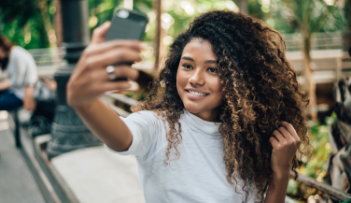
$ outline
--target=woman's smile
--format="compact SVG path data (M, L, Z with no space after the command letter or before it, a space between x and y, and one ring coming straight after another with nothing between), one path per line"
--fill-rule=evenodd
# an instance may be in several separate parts
M196 100L205 98L205 97L209 95L208 93L205 93L192 88L188 88L190 89L185 89L186 93L190 100L191 99Z

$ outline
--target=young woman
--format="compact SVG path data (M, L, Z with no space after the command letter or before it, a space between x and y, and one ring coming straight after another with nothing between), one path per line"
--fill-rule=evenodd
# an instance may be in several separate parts
M21 47L13 45L10 41L0 35L0 66L2 71L6 70L8 77L0 82L0 110L12 110L24 105L25 109L30 110L34 110L36 104L33 93L34 91L34 85L37 80L37 72L36 65L33 58L30 53Z
M139 54L144 45L137 41L126 41L102 42L110 24L108 22L95 30L91 44L84 52L69 82L67 89L67 101L77 112L88 127L111 149L122 154L133 154L137 157L140 183L145 195L146 202L154 203L173 202L249 202L284 203L290 170L295 168L298 159L296 155L300 142L309 143L303 110L303 95L298 86L295 72L288 62L284 52L285 45L281 35L258 20L242 14L225 11L211 11L196 18L190 25L189 29L178 36L170 47L169 56L162 71L153 84L149 100L141 102L131 109L135 112L126 118L122 118L97 97L105 92L117 89L122 90L130 87L129 82L116 82L109 80L115 77L127 77L134 80L137 76L137 71L127 66L112 68L108 65L123 61L141 61Z

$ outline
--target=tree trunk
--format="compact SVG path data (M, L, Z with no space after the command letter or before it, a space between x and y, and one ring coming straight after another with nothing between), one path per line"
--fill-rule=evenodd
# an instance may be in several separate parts
M351 0L345 0L344 11L346 23L347 26L345 28L342 35L342 47L344 52L347 52L349 49L351 45Z
M317 108L316 89L316 85L313 78L313 72L311 68L311 61L312 61L310 56L311 42L311 35L310 35L306 32L302 32L303 38L303 51L302 49L303 55L303 61L304 67L303 71L304 79L304 91L306 92L309 99L309 113L313 121L317 119Z
M161 68L159 67L162 65L164 56L164 46L162 42L165 32L161 24L161 16L163 11L162 6L162 0L156 0L154 4L154 6L156 14L156 33L154 43L154 47L155 67L157 74Z
M236 3L239 8L240 12L246 14L248 13L248 1L246 0L236 0Z
M51 23L50 20L47 10L47 2L46 0L42 0L39 2L39 6L40 10L44 25L45 31L46 31L50 46L51 47L56 47L56 37L55 32Z
M61 47L62 41L62 26L61 9L60 0L54 0L56 10L55 13L54 20L54 24L56 36L56 41L57 47Z

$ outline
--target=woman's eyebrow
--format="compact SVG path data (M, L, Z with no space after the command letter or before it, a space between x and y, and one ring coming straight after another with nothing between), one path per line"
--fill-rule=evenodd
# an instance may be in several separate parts
M194 62L194 60L190 57L183 56L181 59L189 60Z
M217 64L217 61L215 60L208 60L206 61L205 62L205 63L216 64Z
M217 61L215 60L209 60L205 61L205 64L209 63L212 64L217 64ZM194 62L194 59L190 57L184 56L180 59L182 59L189 60L193 62Z

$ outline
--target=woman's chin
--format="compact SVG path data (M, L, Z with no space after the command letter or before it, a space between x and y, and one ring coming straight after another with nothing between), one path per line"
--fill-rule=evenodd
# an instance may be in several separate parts
M184 105L185 109L190 112L193 113L197 113L201 112L201 110L198 106L190 105Z

